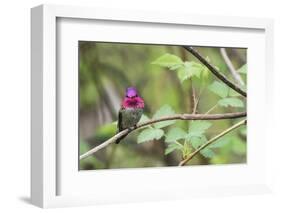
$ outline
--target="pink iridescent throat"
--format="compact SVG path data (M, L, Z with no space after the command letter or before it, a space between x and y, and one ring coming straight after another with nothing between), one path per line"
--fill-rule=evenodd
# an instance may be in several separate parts
M144 108L144 102L142 98L138 97L125 97L122 103L122 108Z

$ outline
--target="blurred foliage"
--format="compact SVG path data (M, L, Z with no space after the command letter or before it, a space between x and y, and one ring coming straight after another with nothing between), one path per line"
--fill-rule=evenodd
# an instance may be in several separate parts
M193 109L192 91L195 91L196 97L200 97L197 109L197 113L221 113L241 111L246 111L245 99L214 77L204 65L182 48L178 46L107 43L80 41L79 46L79 62L80 126L79 130L80 136L80 154L85 152L113 136L117 130L116 123L118 111L126 88L132 86L137 88L141 97L145 100L145 110L140 122L177 113L192 113ZM80 161L80 170L114 168L133 168L163 166L175 166L190 153L213 137L229 127L239 120L229 120L215 121L165 121L142 128L130 134L117 145L113 144L99 151L92 156ZM226 135L201 151L189 164L197 165L210 164L246 163L246 127L242 127ZM197 47L198 51L230 80L234 81L220 53L219 48L205 47ZM245 83L247 70L246 61L246 49L225 48L234 66L240 74Z

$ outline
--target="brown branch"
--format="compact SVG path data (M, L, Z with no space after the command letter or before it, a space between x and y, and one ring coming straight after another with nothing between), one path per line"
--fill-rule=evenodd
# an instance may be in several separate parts
M196 97L196 93L192 80L191 81L191 86L192 100L192 114L196 114L197 112L197 108Z
M179 166L183 166L184 165L188 162L197 154L203 149L205 148L223 136L235 129L241 126L242 125L246 124L246 120L247 119L243 120L234 125L227 129L222 132L211 139L203 145L189 155L186 159L182 160L179 164Z
M164 117L157 119L153 119L136 125L136 126L129 129L126 129L120 132L101 144L97 146L85 153L81 155L80 156L80 160L81 160L104 148L110 144L115 142L116 140L129 133L132 131L151 124L169 120L217 120L235 118L239 118L244 117L246 116L246 112L237 112L235 113L215 114L207 114L209 115L203 114L177 114Z
M218 78L227 85L234 90L240 94L245 97L247 97L247 93L244 91L237 85L228 80L224 75L220 72L212 65L197 51L193 48L188 46L183 46L183 48L190 52L193 55L203 64Z

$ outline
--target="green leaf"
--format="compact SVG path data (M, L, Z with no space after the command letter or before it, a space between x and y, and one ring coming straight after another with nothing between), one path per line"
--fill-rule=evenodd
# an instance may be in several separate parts
M229 92L229 88L224 84L217 81L215 81L208 87L210 91L211 91L222 98L226 98L228 96Z
M245 64L237 70L237 72L243 74L247 74L247 64Z
M218 103L220 106L225 107L230 107L228 106L234 107L238 107L243 108L244 106L244 104L240 99L236 98L224 98L220 100L219 99Z
M147 116L144 114L143 114L139 122L140 123L146 122L150 120L148 117L149 116Z
M201 76L204 84L205 83L207 83L205 82L209 79L210 73L209 69L204 65L199 64L202 66ZM209 57L207 55L206 60L207 61L210 63L211 61ZM219 68L215 66L214 66L218 71L219 69Z
M247 136L247 127L245 126L246 127L242 127L240 131L240 132L243 136Z
M215 156L215 154L212 150L207 147L203 149L200 151L200 155L201 154L206 158L211 158Z
M225 137L225 136L221 138L214 142L207 147L212 148L220 148L225 145L231 141L231 138L229 137Z
M188 72L190 77L195 76L198 78L200 78L201 71L205 68L200 64L192 61L190 62L189 63L188 61L184 63L184 66L187 71Z
M172 143L168 145L168 146L165 150L165 155L167 155L176 150L181 150L182 148L179 144L175 143Z
M229 92L229 96L234 97L242 96L239 94L239 93L232 89L230 89Z
M144 130L139 134L137 138L137 142L140 143L147 142L155 139L158 140L164 135L164 131L160 129L149 128Z
M187 135L185 131L182 129L178 127L173 127L175 128L170 129L167 134L165 138L165 142L167 142L168 143L177 141L177 140L186 138Z
M182 83L191 76L188 75L187 69L186 71L185 67L182 67L177 70L177 75L181 83Z
M205 68L201 64L191 61L186 61L185 63L184 61L184 66L179 67L177 70L178 77L180 80L182 82L187 79L189 79L193 77L194 76L198 78L199 80L201 77L202 70L203 72Z
M232 145L232 149L234 153L240 155L244 155L246 153L246 149L247 147L245 142L243 141L238 137L233 137Z
M171 54L167 53L163 55L158 58L154 61L153 60L152 64L157 65L168 68L174 70L180 67L183 63L183 61L178 56Z
M207 142L207 138L203 135L201 136L195 136L191 137L189 141L190 141L192 147L195 149L199 148L200 146Z
M205 68L203 69L201 75L204 81L208 80L210 73L207 67L203 67Z
M192 121L191 123L190 121L189 128L189 134L195 135L199 135L203 134L206 130L212 126L212 123L211 123L207 121Z
M80 144L80 148L79 152L80 150L80 155L83 154L91 148L89 146L87 142L86 144L86 140L85 142L81 137L80 141L79 146Z
M192 121L189 126L189 131L186 138L191 143L192 147L196 149L200 146L206 142L207 142L207 138L204 135L205 131L209 128L211 127L212 123L211 123L207 121Z
M140 123L146 122L150 120L149 117L144 114L143 114L139 122ZM151 125L148 125L144 126L140 128L139 129L139 130L149 128L151 128Z
M206 68L206 67L200 64L193 61L189 61L183 62L178 56L171 54L167 53L158 58L154 61L151 63L153 64L168 68L171 70L177 70L177 74L180 81L183 82L187 79L191 78L191 77L195 76L199 79L201 78L201 74ZM206 72L204 75L205 75L206 78Z
M183 145L181 150L182 154L182 158L184 159L188 157L188 156L192 151L191 145L190 147L187 142L186 140Z
M168 105L164 105L153 115L153 119L157 119L162 117L171 115L175 114L174 110ZM156 123L154 125L155 128L162 128L173 124L176 122L173 120L169 121L165 121Z

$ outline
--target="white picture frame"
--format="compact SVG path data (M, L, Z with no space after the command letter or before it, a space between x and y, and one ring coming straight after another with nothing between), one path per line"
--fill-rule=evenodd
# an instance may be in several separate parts
M273 72L273 21L269 19L206 16L200 15L154 13L146 11L125 11L108 9L67 6L42 5L31 9L31 27L32 80L31 127L32 132L31 155L31 199L32 203L43 208L52 207L87 205L102 203L133 202L148 200L160 200L215 195L224 195L262 193L270 191L271 182L270 161L266 160L260 161L259 156L263 154L263 159L268 158L268 154L261 152L266 146L269 150L271 126L271 116L261 117L266 126L265 134L260 135L261 130L255 115L265 113L265 104L271 110L273 100L269 92L273 85L269 82ZM148 43L168 43L167 37L157 40L156 36L147 37L152 25L159 30L181 31L185 27L192 28L195 34L197 29L210 31L209 39L204 41L204 37L193 36L193 41L189 43L206 46L211 45L216 46L242 45L250 48L249 61L251 68L257 70L258 74L254 76L249 73L248 99L248 107L249 141L255 141L256 145L248 147L249 163L245 165L237 165L214 167L157 168L98 171L94 174L90 172L79 173L75 159L77 159L77 143L75 147L75 129L77 125L77 108L70 107L67 112L74 114L66 123L60 109L65 102L73 106L78 96L76 84L70 86L71 82L75 82L75 74L73 70L77 70L76 62L68 63L69 73L62 74L70 79L58 77L57 69L65 69L64 62L69 57L75 58L73 42L82 38L91 40L93 35L96 40ZM94 30L105 25L110 22L110 27L116 28L126 28L128 36L115 34L115 37L104 37L108 29L104 28L104 33L98 33ZM69 136L69 144L57 143L63 128L70 128L74 134ZM180 182L188 178L193 184L170 184L160 181L164 178L175 179ZM184 37L174 37L171 32L170 44L184 44ZM72 92L74 99L65 99L64 93L66 87ZM213 179L212 183L204 182L198 177L208 175ZM91 182L97 181L98 185L91 187L84 187ZM137 36L138 27L141 27L142 35ZM256 53L258 43L260 47L260 53ZM258 82L259 88L255 86L254 82ZM91 24L98 21L98 26ZM253 63L254 59L258 59L256 63ZM148 177L152 184L148 184ZM239 31L245 34L240 36ZM68 37L62 37L67 33ZM59 90L63 92L58 95ZM217 39L221 35L226 35Z

